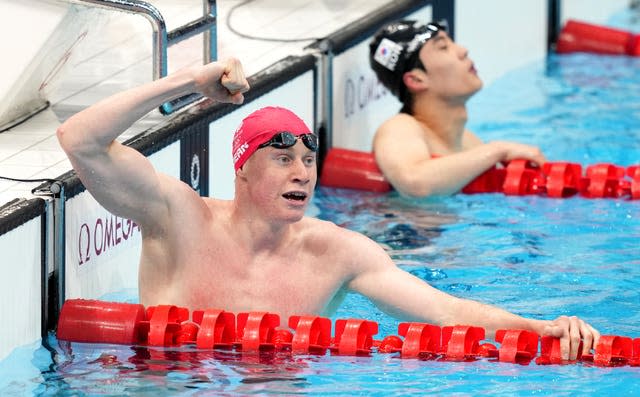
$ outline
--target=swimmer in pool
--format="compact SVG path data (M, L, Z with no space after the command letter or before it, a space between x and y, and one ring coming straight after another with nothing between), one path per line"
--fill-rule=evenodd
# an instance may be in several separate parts
M114 214L134 220L142 230L142 246L139 273L139 294L142 305L172 304L193 309L220 308L233 312L266 311L277 313L285 320L293 314L314 314L330 316L349 291L365 295L387 313L403 320L413 320L442 325L468 324L485 327L489 338L500 328L532 330L541 335L551 335L561 338L564 358L576 358L581 338L586 352L599 337L599 332L578 317L560 316L555 321L524 318L493 306L455 297L434 288L424 281L398 268L381 246L363 235L305 215L317 180L317 138L302 120L286 108L265 107L247 116L235 132L232 151L235 173L235 197L230 201L201 197L188 185L173 177L157 172L147 158L132 148L118 143L115 139L137 120L166 101L193 92L198 92L222 102L241 103L248 86L240 62L232 59L180 70L169 76L110 97L76 114L63 123L57 131L59 141L84 185L97 201Z
M444 29L435 23L423 24L414 21L404 20L387 24L377 32L370 44L370 63L380 82L401 101L403 106L399 113L384 122L376 131L373 143L373 150L377 164L387 179L396 190L406 195L420 197L449 195L458 192L476 177L497 164L515 159L527 159L539 165L543 164L545 159L539 148L514 142L496 141L485 143L465 127L467 120L466 102L483 87L467 49L453 42Z

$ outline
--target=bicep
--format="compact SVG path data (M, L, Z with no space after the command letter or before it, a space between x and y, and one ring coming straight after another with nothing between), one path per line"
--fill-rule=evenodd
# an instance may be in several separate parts
M414 190L416 185L423 183L423 179L418 177L416 170L424 166L425 161L431 160L431 154L428 146L421 136L421 132L414 130L415 126L408 125L404 126L396 122L397 125L390 124L382 126L376 135L374 142L374 152L377 163L384 175L397 190L410 192Z
M163 181L171 179L157 173L148 159L132 148L113 141L106 150L69 156L72 164L80 179L86 188L99 203L113 214L134 220L143 225L152 225L156 219L164 219L163 212L167 210L166 194L167 188Z

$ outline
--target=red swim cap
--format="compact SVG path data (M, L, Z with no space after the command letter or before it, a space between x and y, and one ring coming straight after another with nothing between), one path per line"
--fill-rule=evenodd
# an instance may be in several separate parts
M292 133L297 136L312 133L303 120L289 110L281 107L265 107L252 113L245 118L234 134L232 149L232 154L234 165L236 171L241 167L258 148L259 145L270 140L274 135L280 132L287 131Z

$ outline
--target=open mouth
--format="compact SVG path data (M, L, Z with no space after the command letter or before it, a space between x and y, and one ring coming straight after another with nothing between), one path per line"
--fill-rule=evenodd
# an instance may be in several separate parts
M288 192L282 195L285 199L295 201L303 201L307 198L307 194L305 192L295 191L293 192Z

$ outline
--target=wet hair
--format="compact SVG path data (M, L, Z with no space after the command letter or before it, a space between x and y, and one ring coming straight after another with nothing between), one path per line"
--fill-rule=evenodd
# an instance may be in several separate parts
M415 68L426 70L419 57L419 51L425 42L436 35L438 31L446 29L435 23L422 24L413 20L401 20L384 25L374 36L369 46L370 52L370 65L380 82L395 96L404 104L400 112L412 114L413 96L408 90L403 81L403 74Z

